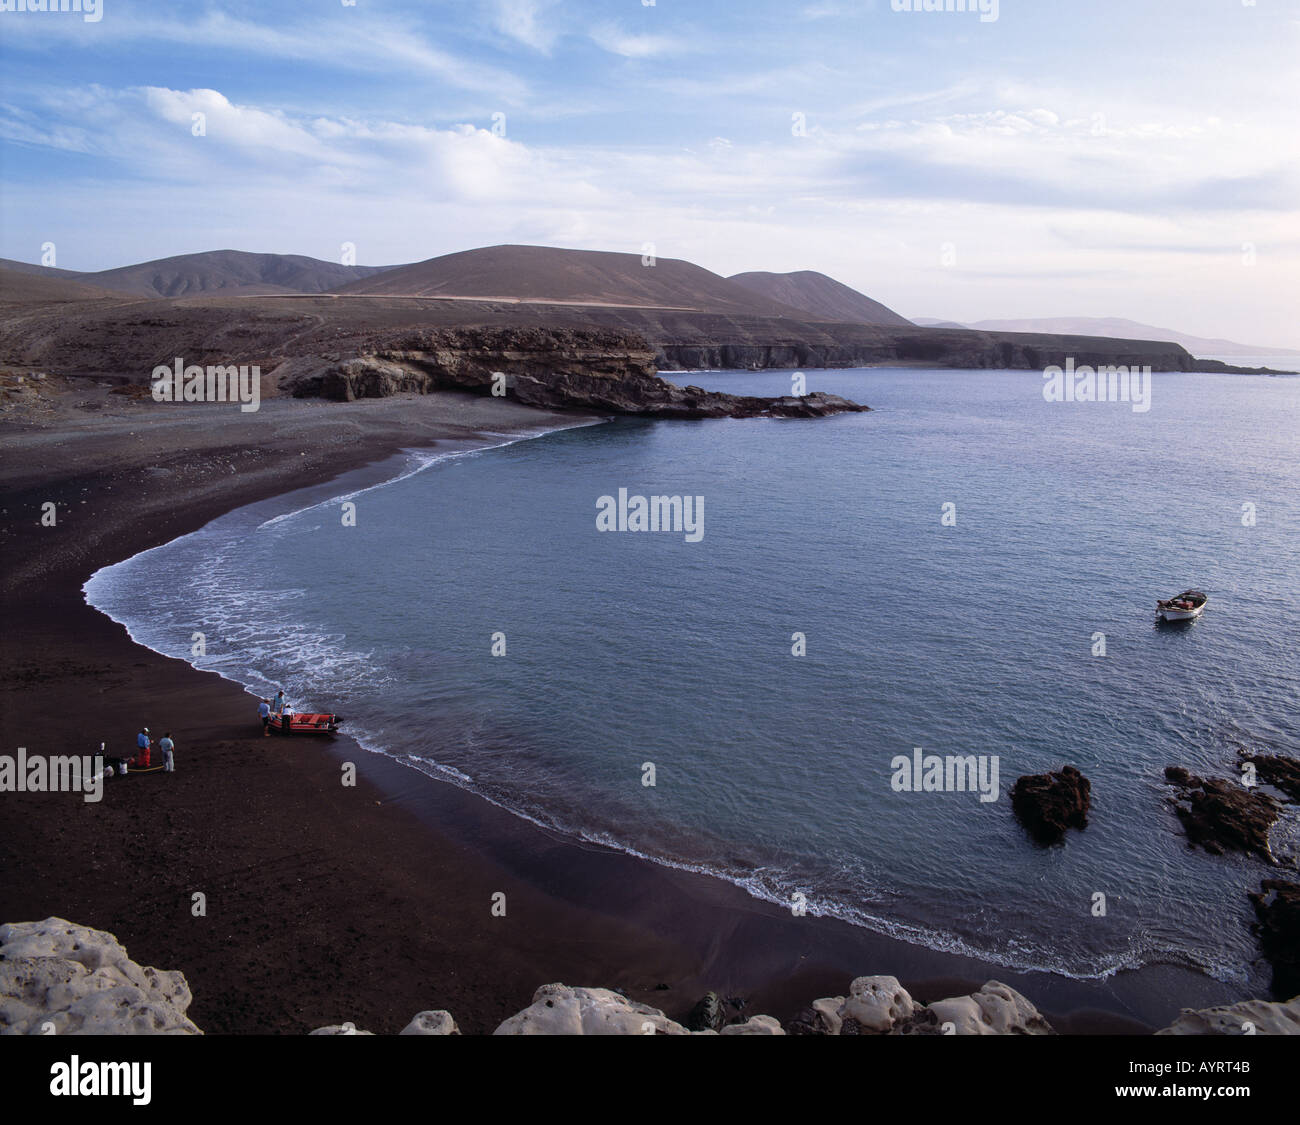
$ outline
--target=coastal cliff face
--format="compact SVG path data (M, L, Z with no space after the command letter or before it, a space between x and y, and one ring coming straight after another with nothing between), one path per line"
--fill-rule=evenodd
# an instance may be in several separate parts
M110 374L145 390L155 366L173 364L256 364L262 372L262 396L322 397L342 401L451 389L496 396L541 408L669 418L810 417L867 409L837 396L817 393L800 397L752 398L677 386L656 376L655 353L637 332L606 325L564 326L534 313L465 304L450 310L398 300L388 303L307 298L288 300L223 298L197 302L148 302L105 310L77 306L81 313L36 313L0 322L0 361L59 374ZM475 315L487 318L488 324L464 323ZM455 314L459 323L437 323Z
M671 339L657 340L656 359L661 369L729 368L845 368L878 365L921 365L962 369L1040 369L1052 365L1062 365L1072 356L1078 364L1144 366L1163 371L1192 371L1196 361L1178 345L1088 338L955 330L836 325L818 325L794 334L794 338L775 342L752 332L727 333L717 340L681 343Z
M256 364L263 374L262 395L320 396L342 400L453 387L484 392L485 378L500 370L510 378L509 397L535 405L675 417L784 413L808 416L848 408L817 397L747 406L691 388L674 389L654 378L656 370L846 368L881 364L977 369L1037 369L1066 363L1149 367L1158 371L1210 370L1177 344L1093 337L802 321L794 318L685 310L340 296L265 296L0 304L0 364L61 375L108 377L145 388L157 364Z
M652 355L637 338L574 330L532 331L455 330L420 333L376 353L290 374L280 385L291 394L348 401L407 392L425 393L448 389L511 398L530 406L666 418L756 417L761 416L810 417L868 409L838 396L820 393L772 398L738 396L676 385L656 376Z

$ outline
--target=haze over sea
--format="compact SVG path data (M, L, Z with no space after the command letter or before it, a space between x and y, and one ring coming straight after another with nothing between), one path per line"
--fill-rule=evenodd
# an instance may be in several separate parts
M1300 551L1300 378L1155 374L1149 413L1118 403L1046 403L1040 373L879 369L808 372L808 386L869 403L874 412L807 421L607 422L461 455L412 459L424 468L355 495L356 527L345 526L338 498L293 512L284 498L233 512L196 533L97 573L86 596L148 646L247 684L259 695L280 684L300 709L336 709L364 745L559 830L666 862L714 872L780 903L802 891L812 913L825 913L936 948L971 952L1002 964L1088 977L1160 960L1186 964L1263 991L1246 895L1268 871L1257 860L1189 850L1166 798L1165 765L1230 777L1239 751L1300 752ZM1018 776L1069 763L1093 781L1092 823L1056 848L1036 847L1015 821L1006 792ZM933 755L998 755L1002 795L894 792L890 760L918 747ZM704 535L597 531L597 499L617 492L704 497ZM673 375L676 380L739 393L789 394L790 372ZM1183 628L1156 627L1153 601L1195 584L1211 594L1205 618ZM191 656L193 632L206 634L206 655ZM806 656L792 656L793 633L806 636ZM1092 914L1095 892L1107 897L1105 917ZM505 634L505 656L491 655L496 632ZM1295 839L1294 813L1275 835Z

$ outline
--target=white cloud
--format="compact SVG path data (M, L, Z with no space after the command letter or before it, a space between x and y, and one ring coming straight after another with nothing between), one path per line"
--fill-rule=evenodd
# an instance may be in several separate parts
M558 29L549 20L552 0L493 0L491 22L494 29L514 40L548 55L559 36Z
M72 268L92 268L225 245L336 257L339 242L355 241L365 263L384 264L508 240L636 252L648 241L665 257L685 257L717 271L819 269L907 313L973 320L996 316L1113 315L1267 344L1289 345L1294 266L1300 235L1293 212L1245 207L1229 193L1187 203L1214 169L1257 178L1285 161L1256 126L1226 114L1220 123L1180 117L1111 120L1099 134L1091 120L1033 98L1022 105L827 127L806 138L703 135L690 146L630 146L622 136L584 145L528 143L465 123L443 128L367 115L301 114L279 105L241 103L214 89L80 87L29 92L28 105L0 110L3 132L23 143L96 157L96 178L6 190L6 224L29 242L59 214L60 259ZM1242 242L1257 244L1259 261L1249 274L1238 270ZM939 247L956 243L958 267L942 269ZM192 113L207 114L207 136L191 136ZM1213 310L1188 324L1187 308Z
M317 18L279 28L210 10L194 17L138 16L133 8L114 12L99 24L87 25L78 20L5 20L5 33L23 36L22 45L28 48L59 48L70 42L93 46L98 51L109 51L128 43L151 41L205 49L220 49L244 55L275 58L291 64L307 61L353 71L434 77L466 90L489 93L515 105L528 97L528 86L512 74L497 67L457 55L434 44L410 22L343 7L328 10L328 19Z
M674 37L642 32L638 33L628 32L612 24L603 24L591 29L590 36L592 41L606 51L628 58L648 58L673 53L681 53L687 49L686 43Z

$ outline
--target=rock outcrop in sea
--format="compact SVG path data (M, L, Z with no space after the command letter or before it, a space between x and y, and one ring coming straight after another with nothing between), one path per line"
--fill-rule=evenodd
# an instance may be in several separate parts
M1051 844L1062 842L1068 828L1083 829L1087 827L1091 787L1089 780L1075 767L1066 764L1060 771L1020 777L1011 790L1011 805L1018 818L1038 843Z
M1169 766L1165 771L1165 780L1180 791L1172 800L1190 845L1198 845L1215 856L1231 850L1253 853L1272 865L1277 862L1269 846L1269 831L1281 812L1281 805L1274 797L1243 785L1238 781L1199 778L1182 767Z
M1242 763L1253 763L1258 781L1271 786L1284 793L1293 801L1300 801L1300 761L1279 755L1252 754L1246 751L1239 751L1238 756Z
M1255 928L1262 953L1273 967L1272 990L1274 995L1283 998L1300 994L1300 884L1274 879L1266 879L1261 882L1261 891L1249 894L1258 920Z

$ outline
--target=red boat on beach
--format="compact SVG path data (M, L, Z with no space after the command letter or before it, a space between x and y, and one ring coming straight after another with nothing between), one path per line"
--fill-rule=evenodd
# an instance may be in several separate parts
M295 712L273 717L269 728L273 733L287 735L299 734L312 735L333 735L338 733L339 725L342 721L342 716L330 713L299 713Z

